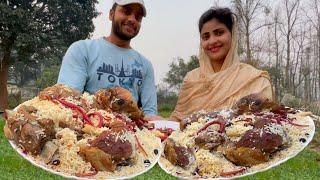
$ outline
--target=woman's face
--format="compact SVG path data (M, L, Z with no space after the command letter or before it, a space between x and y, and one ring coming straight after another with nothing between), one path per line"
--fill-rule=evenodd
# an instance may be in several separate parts
M224 60L228 53L231 46L232 38L231 33L228 29L225 24L221 23L216 19L212 19L204 24L202 28L200 33L201 39L201 45L205 52L207 56L209 56L210 60L214 62L220 61L224 61Z

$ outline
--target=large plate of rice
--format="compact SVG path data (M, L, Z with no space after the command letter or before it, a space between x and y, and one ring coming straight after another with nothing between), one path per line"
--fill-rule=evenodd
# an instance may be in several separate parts
M296 119L294 124L302 124L305 126L297 126L287 123L283 123L282 125L286 132L290 140L289 146L272 154L267 162L262 163L248 167L238 166L229 161L219 150L212 152L199 148L195 153L195 166L184 168L172 164L166 157L163 152L158 165L167 173L175 177L183 179L191 179L195 178L206 179L232 179L252 175L256 173L266 171L279 165L294 157L304 149L311 141L315 132L315 126L312 118L309 113L304 112L300 112L295 114L288 114L289 117ZM173 140L181 146L195 149L194 134L208 122L208 119L204 118L200 118L188 126L183 131L179 130L174 131L169 138ZM244 126L245 122L237 122L237 118L232 118L230 122L234 122L232 126L226 127L226 135L235 141L239 139L239 136L251 128L248 126ZM224 117L228 118L230 110L224 110L218 113ZM214 128L218 129L216 125Z
M64 128L59 126L59 123L71 121L74 119L74 111L61 105L48 100L40 100L38 96L25 102L17 107L14 112L16 112L19 107L26 106L31 106L37 109L36 116L40 118L48 118L52 119L55 125L54 128L57 137L51 140L58 148L55 155L59 157L59 163L51 161L46 163L41 155L42 154L35 156L25 151L14 140L9 140L10 145L25 159L35 166L57 175L67 178L74 179L129 179L144 173L151 169L158 161L160 157L162 149L161 140L157 137L152 132L145 128L135 128L134 133L132 132L125 134L126 137L120 137L131 142L133 147L132 161L131 165L117 166L116 170L112 172L106 171L100 171L93 173L93 166L82 157L79 153L79 149L85 145L88 145L89 141L95 138L104 131L109 129L108 127L94 128L90 128L83 134L82 138L77 137L76 131L69 128ZM99 112L110 119L116 118L115 115L107 111L99 110ZM89 102L92 97L93 96L86 93L81 96ZM142 146L145 152L141 151L138 146ZM136 138L139 142L137 143ZM73 103L78 103L74 101Z

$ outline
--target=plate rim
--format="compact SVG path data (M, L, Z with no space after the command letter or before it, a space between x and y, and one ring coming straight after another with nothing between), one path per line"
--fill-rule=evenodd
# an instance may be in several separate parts
M82 180L91 180L95 178L81 177L80 177L68 174L63 172L55 171L45 166L46 165L36 163L37 161L31 156L22 152L21 148L18 147L12 140L8 140L13 149L21 156L33 165L51 173L64 177L64 178ZM155 159L155 160L152 164L142 171L135 174L129 175L130 176L125 176L105 178L105 180L113 180L130 179L143 174L145 173L154 167L160 159L163 147L162 149L162 146L161 141L158 137L157 140L160 146L159 152Z
M158 123L163 122L167 122L175 124L177 124L178 127L175 129L173 127L173 130L179 130L180 128L179 127L180 123L176 121L167 120L163 119L159 120L150 121L151 123L156 122L160 122ZM155 128L157 128L156 126Z

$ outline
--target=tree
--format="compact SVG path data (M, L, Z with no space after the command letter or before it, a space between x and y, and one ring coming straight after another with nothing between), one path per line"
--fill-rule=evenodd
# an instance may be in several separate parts
M266 26L269 24L267 23L256 23L260 21L258 21L258 14L263 10L266 12L270 10L264 6L266 5L263 4L263 0L233 0L232 2L234 6L236 12L239 18L239 29L241 34L244 35L245 41L245 46L246 62L253 65L257 65L257 63L253 61L252 46L253 46L251 42L252 37L252 34L261 28Z
M320 98L320 93L318 93L318 92L320 88L320 4L318 0L313 0L309 2L309 4L306 11L305 9L305 13L308 19L311 23L313 27L315 30L315 38L314 45L315 51L314 49L315 55L314 59L315 57L314 63L315 71L314 88L315 100L319 98ZM318 83L318 88L317 86Z
M39 89L43 89L49 86L56 84L58 78L60 66L56 65L54 65L52 66L47 68L46 67L42 73L41 77L37 79L36 84Z
M157 95L158 111L167 111L172 112L174 109L175 108L178 97L178 96L175 92L171 91L167 84L163 83L161 83L157 85Z
M239 27L239 51L241 60L246 59L246 63L256 65L259 59L259 69L263 69L268 71L271 77L278 99L282 99L283 96L289 93L297 98L302 98L305 105L313 101L319 101L320 97L320 17L320 0L283 0L270 2L262 0L232 0L233 9L237 16ZM264 56L268 58L268 64L263 63ZM268 29L262 28L266 25ZM250 60L255 62L249 62Z
M290 64L291 58L291 41L295 25L297 24L300 1L301 0L284 0L285 8L285 21L284 26L282 26L281 30L285 37L286 41L286 54L285 73L285 85L284 87L288 90L290 90L291 82L290 76L291 66L290 68L291 62Z
M40 66L39 68L39 63L37 63L33 61L29 61L25 62L21 61L13 61L14 63L10 65L8 72L8 75L9 81L12 80L20 87L24 86L25 84L31 80L37 79L37 75L41 73Z
M14 64L14 61L31 62L39 63L41 68L41 64L46 65L53 60L49 58L53 55L63 54L64 50L73 42L77 40L87 38L94 29L92 19L98 15L95 6L96 0L89 1L77 0L35 0L8 0L6 1L2 0L0 3L0 46L1 50L0 67L0 110L8 107L7 99L8 95L7 89L8 71L10 64ZM14 59L11 55L15 55Z
M278 99L280 99L281 95L281 78L282 76L280 72L281 72L281 68L280 70L281 64L281 59L280 54L281 56L280 49L280 43L278 35L279 19L280 9L276 9L274 14L273 17L274 22L273 26L274 30L273 36L272 34L274 40L275 62L275 71L273 72L278 72L274 77L273 81L275 88L275 93Z
M177 64L176 62L172 62L169 66L170 66L170 70L167 73L164 79L164 82L168 83L170 87L170 88L174 88L175 90L179 91L181 85L184 77L186 76L187 72L188 72L198 67L199 67L199 60L197 56L193 55L194 56L191 56L189 61L187 62L185 62L182 58L178 58Z

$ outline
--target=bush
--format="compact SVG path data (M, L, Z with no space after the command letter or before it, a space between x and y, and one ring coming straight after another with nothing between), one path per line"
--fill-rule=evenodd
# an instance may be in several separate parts
M173 94L174 95L166 96L159 96L159 94L157 98L158 102L158 111L168 111L172 112L175 108L176 104L178 98L177 95Z
M13 109L18 106L21 102L21 97L20 93L18 94L9 94L8 97L8 103L9 109Z
M281 103L289 107L291 107L295 109L303 110L304 111L310 111L314 114L316 115L320 115L320 109L319 105L313 102L305 102L301 99L296 97L289 94L285 94L281 101Z
M54 65L44 69L41 76L36 80L36 84L37 88L42 89L46 88L47 87L51 86L57 83L57 81L59 73L60 66L58 65Z
M172 112L174 110L175 106L175 104L162 104L158 105L158 111L168 111Z
M298 98L290 94L285 94L282 99L281 102L283 104L289 107L297 109L301 109L301 108L303 105L301 99Z
M320 107L317 105L313 103L308 104L306 105L306 109L310 111L314 114L320 116Z

